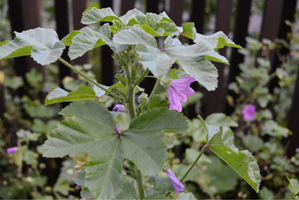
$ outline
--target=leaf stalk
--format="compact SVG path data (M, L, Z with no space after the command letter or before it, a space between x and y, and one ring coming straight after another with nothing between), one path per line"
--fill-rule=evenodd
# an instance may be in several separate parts
M58 60L71 69L75 72L80 75L87 80L103 90L107 93L114 97L118 99L118 97L110 91L103 87L95 81L90 78L86 75L78 70L73 66L69 63L63 59L62 58L58 58Z

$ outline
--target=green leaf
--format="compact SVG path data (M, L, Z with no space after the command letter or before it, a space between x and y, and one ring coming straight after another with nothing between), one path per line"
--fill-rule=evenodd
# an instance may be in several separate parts
M216 126L220 126L233 127L237 127L238 125L238 123L237 123L229 117L222 113L214 113L210 115L206 118L205 122L208 124Z
M238 183L238 174L234 172L231 168L218 158L215 156L209 156L210 163L206 164L207 170L203 173L208 176L208 181L209 179L208 186L209 188L213 194L217 194L224 193L229 191L233 191L236 187Z
M79 57L83 55L88 51L100 46L110 43L111 34L109 26L109 24L104 24L104 25L100 27L100 31L97 31L99 32L93 30L88 27L85 27L79 30L81 32L73 36L72 41L68 54L71 59L74 59Z
M289 179L288 177L289 183L289 188L293 194L294 196L298 194L299 192L299 184L298 180L297 180L293 178Z
M63 38L61 42L65 45L68 46L70 46L72 43L72 39L77 35L81 33L81 31L75 30L73 31Z
M118 16L116 16L114 12L113 12L111 8L106 8L98 9L94 7L90 8L87 9L87 10L83 12L83 15L81 21L82 24L86 24L87 25L100 22L111 22L114 20L120 20Z
M30 55L33 47L31 46L24 46L26 45L16 38L15 39L15 40L11 41L6 41L2 43L1 42L0 51L0 59L5 59L18 57Z
M192 193L186 193L183 192L179 193L179 194L177 198L179 200L179 199L184 200L196 200L196 199Z
M162 194L154 193L156 194L152 194L148 196L147 196L144 198L142 199L154 200L155 199L159 200L163 199L167 199L168 198L164 195L160 195Z
M225 47L223 46L227 46L237 48L242 48L241 46L237 45L231 40L221 31L220 31L208 36L207 36L196 33L196 37L194 41L196 43L201 42L199 41L204 41L208 47L209 46L211 48L216 50Z
M196 30L194 26L194 23L193 22L189 22L185 24L184 23L182 35L186 37L191 39L195 39L196 37Z
M18 76L14 76L12 77L8 78L10 79L6 78L4 83L5 87L9 87L15 90L24 85L22 77Z
M137 129L140 130L144 130L144 129L148 130L163 129L163 130L176 133L185 131L188 127L187 120L187 118L180 113L171 109L169 112L167 108L158 108L156 109L150 110L132 121L130 127L131 130Z
M132 121L128 130L124 132L119 137L115 130L116 124L113 117L110 112L99 104L93 101L86 101L82 102L75 102L61 111L60 114L70 117L58 123L58 126L50 135L44 146L44 157L62 157L66 155L73 155L80 152L87 152L90 156L91 161L85 166L86 175L85 176L85 185L91 192L94 197L98 199L105 198L113 198L120 192L122 187L121 178L122 162L125 158L131 160L144 175L154 175L160 172L167 156L167 148L164 140L165 138L163 130L183 130L187 127L186 120L181 113L169 111L166 109L155 109L136 118ZM163 121L168 123L162 124Z
M274 197L274 193L265 186L263 186L259 194L259 197L262 199L268 199L266 200L270 199L274 199L275 195Z
M23 139L26 138L31 141L37 141L39 138L41 134L39 133L32 133L31 131L20 129L20 130L16 132L16 134L18 137ZM26 134L28 136L25 136L25 132Z
M200 143L208 141L206 139L206 131L202 125L200 124L202 124L200 120L196 118L194 119L193 120L189 122L189 128L187 132L187 134L192 136L193 140L197 143Z
M142 28L138 27L128 27L120 30L114 35L113 40L114 43L119 44L127 45L140 44L149 45L149 46L157 48L157 44L156 40L153 36L148 33L145 32Z
M150 69L151 72L156 76L160 76L163 74L165 74L175 61L175 58L173 58L168 55L164 52L162 52L157 48L148 45L140 44L137 49L137 52L139 56L139 61L141 62L144 69Z
M219 157L238 173L258 194L259 186L261 179L259 167L254 158L250 152L246 150L240 151L235 147L233 143L234 141L234 137L233 133L230 129L225 127L220 127L220 131L212 134L208 133L209 148Z
M131 10L130 10L124 15L120 17L121 20L123 24L128 25L129 21L137 15L144 15L144 13L143 13L137 9L135 8Z
M116 199L121 199L132 200L136 200L137 198L136 190L135 189L133 184L129 182L125 182L124 184L123 182L122 190L116 197Z
M175 23L164 20L162 19L165 18L161 16L154 13L147 13L146 15L142 14L143 15L137 15L129 21L129 25L132 25L137 24L145 31L155 37L162 36L171 36L176 35L178 34L178 30L175 24Z
M242 141L245 146L251 151L256 151L260 150L263 146L263 141L260 137L252 135L247 135L243 137L242 136Z
M70 185L69 181L63 180L62 178L58 178L58 179L54 186L53 190L56 192L58 192L62 194L63 195L67 196L69 193L70 186L68 185Z
M56 61L61 55L65 47L63 43L61 43L56 32L54 30L41 28L36 28L30 30L24 31L19 33L15 31L16 38L12 41L10 41L0 47L0 59L3 59L23 56L30 55L38 64L45 65L50 64Z
M288 137L289 129L286 128L281 126L276 122L272 120L267 120L262 127L261 132L261 136L268 135L275 137Z
M152 186L153 187L149 187L149 191L148 191L150 194L157 193L162 195L166 193L167 192L175 192L174 188L169 178L167 177L161 178L163 177L156 176L152 176L146 181L149 182Z
M47 96L45 101L45 105L48 105L56 103L67 102L79 101L90 100L96 100L96 96L94 91L90 88L86 86L82 85L84 86L81 86L76 90L72 92L69 93L62 89L58 87L56 87L52 88Z

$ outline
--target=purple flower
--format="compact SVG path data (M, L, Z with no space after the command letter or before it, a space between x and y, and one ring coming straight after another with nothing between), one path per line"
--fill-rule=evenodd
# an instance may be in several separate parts
M179 192L184 190L185 188L185 186L180 182L172 171L171 169L168 169L166 172L174 188L176 193L180 193Z
M169 110L176 110L180 112L182 111L182 106L180 101L185 102L187 102L187 93L188 95L192 95L194 94L194 90L190 87L190 84L196 80L193 77L189 76L185 76L178 79L171 81L170 85L167 90L169 98L170 103L170 107Z
M123 112L124 108L124 106L120 104L116 104L112 111L113 111L117 112L119 109L119 112Z
M248 120L253 120L256 112L256 107L254 105L250 104L246 106L245 107L242 112L243 113L243 117Z
M26 132L24 132L24 137L27 138L28 137L28 133Z
M19 149L16 147L13 147L9 148L6 150L8 154L10 154L15 152Z

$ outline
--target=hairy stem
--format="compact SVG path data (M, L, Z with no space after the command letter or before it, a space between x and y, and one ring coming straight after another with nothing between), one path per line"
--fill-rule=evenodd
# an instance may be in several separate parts
M144 78L148 73L149 71L149 69L148 69L144 71L139 78L134 84L134 86L137 86Z
M139 81L139 78L135 83L131 83L131 71L128 65L124 62L119 54L115 54L115 55L117 59L121 64L123 69L126 76L127 86L128 90L127 95L128 95L127 100L127 108L129 112L131 120L132 120L136 117L135 108L135 100L134 98L135 92L134 92L137 81ZM141 172L136 166L132 169L135 171L135 175L138 191L138 193L139 199L143 199L145 196L144 188L143 183L143 177ZM143 77L147 75L148 71L146 74L142 74ZM142 78L140 81L143 79L143 78Z
M114 94L105 88L103 87L95 81L90 78L89 77L78 70L73 66L63 59L62 58L58 58L58 60L64 64L75 72L83 77L87 80L103 90L108 94L118 99L118 97Z

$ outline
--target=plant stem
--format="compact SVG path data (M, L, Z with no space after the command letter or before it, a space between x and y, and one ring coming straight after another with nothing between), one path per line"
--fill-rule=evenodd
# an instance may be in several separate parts
M90 78L89 77L78 70L73 66L69 63L63 59L62 58L58 58L58 60L64 64L75 72L83 77L87 80L103 90L107 93L114 97L118 99L118 97L114 94L99 84L95 81Z
M196 159L192 165L182 178L179 180L182 182L190 172L196 164L205 151L209 146L209 142L205 144L202 149L199 155Z
M136 117L135 108L135 104L134 97L135 93L134 92L137 81L139 81L139 78L135 83L131 83L131 71L129 67L122 59L119 54L115 54L115 55L117 59L121 64L123 69L126 76L128 92L127 93L128 97L127 98L127 106L130 116L131 120L132 120ZM135 171L135 175L138 191L139 199L143 199L145 196L144 188L143 183L143 177L141 172L136 166L132 169ZM147 70L146 74L142 74L143 78L148 72ZM142 80L141 78L140 82Z
M149 69L148 69L144 71L139 78L134 84L134 86L137 86L144 78L148 73L149 71Z
M135 172L137 186L138 190L139 198L140 200L144 198L145 196L143 184L143 179L141 171L137 169L136 165L134 168Z
M149 97L150 98L156 91L159 85L161 77L163 76L161 75L156 81L155 85Z

